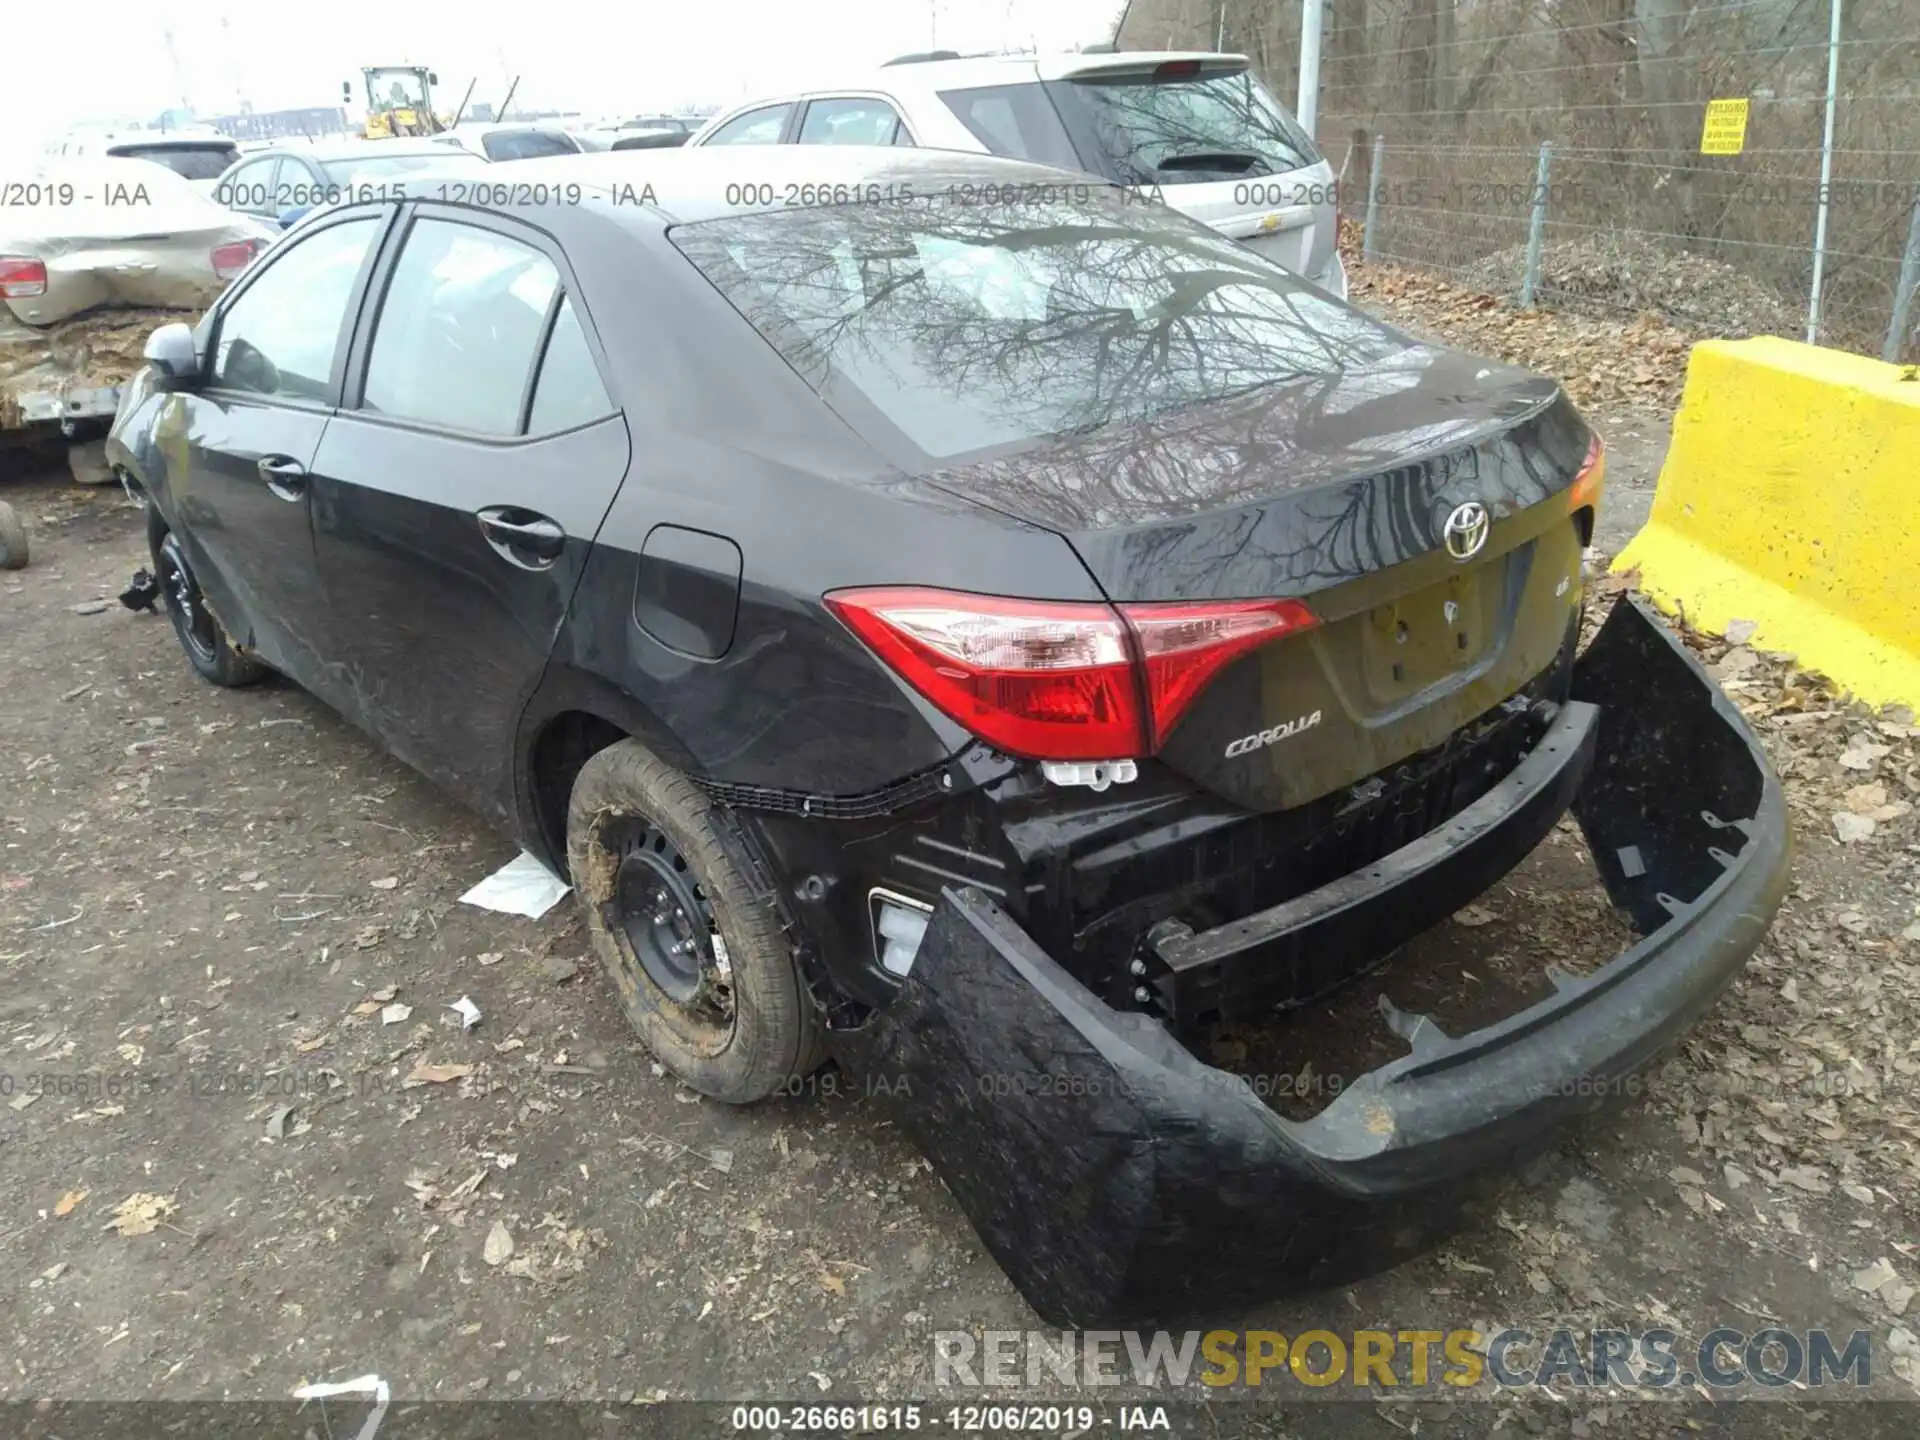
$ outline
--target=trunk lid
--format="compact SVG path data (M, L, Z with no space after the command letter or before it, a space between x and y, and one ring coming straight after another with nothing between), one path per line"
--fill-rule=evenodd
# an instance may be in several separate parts
M1564 494L1583 464L1591 435L1555 382L1450 350L1417 345L1376 366L1290 379L1223 401L939 474L941 489L1063 534L1114 603L1293 598L1306 600L1320 624L1265 644L1222 669L1161 743L1159 759L1214 792L1254 809L1287 808L1349 786L1434 745L1511 697L1556 662L1579 604L1581 540Z

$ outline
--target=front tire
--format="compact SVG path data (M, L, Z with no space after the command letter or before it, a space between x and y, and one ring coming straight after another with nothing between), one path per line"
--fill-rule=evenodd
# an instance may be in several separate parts
M583 766L570 794L567 859L596 953L614 986L629 1020L651 1052L686 1085L717 1100L741 1105L767 1097L817 1068L825 1056L821 1019L799 973L792 946L772 902L748 881L748 864L731 818L689 780L630 739L597 752Z
M206 680L226 688L253 684L267 673L266 666L236 650L202 595L177 534L165 530L154 545L155 575L171 622L190 665Z

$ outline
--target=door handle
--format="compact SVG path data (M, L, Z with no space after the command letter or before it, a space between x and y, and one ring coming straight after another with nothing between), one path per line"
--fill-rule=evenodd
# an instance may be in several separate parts
M514 563L531 568L543 568L550 565L564 553L567 535L560 525L545 516L515 507L491 507L475 513L483 534L498 552Z
M304 496L307 483L307 470L302 464L290 456L271 454L261 457L257 462L257 470L269 489L283 500L298 501Z

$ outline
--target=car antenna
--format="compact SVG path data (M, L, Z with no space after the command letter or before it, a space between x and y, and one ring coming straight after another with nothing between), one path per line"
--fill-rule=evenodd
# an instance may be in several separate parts
M511 101L519 83L520 76L516 75L499 110L496 115L496 119L503 122L507 119Z

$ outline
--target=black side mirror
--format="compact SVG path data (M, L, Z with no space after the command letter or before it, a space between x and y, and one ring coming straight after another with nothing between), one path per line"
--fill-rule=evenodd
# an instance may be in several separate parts
M440 84L439 79L436 73L430 72L427 77L429 85L436 86Z
M351 102L352 97L352 86L350 81L343 81L342 90L343 101Z
M142 356L171 389L188 389L198 384L201 377L200 364L191 327L184 323L174 322L159 327L148 337Z

